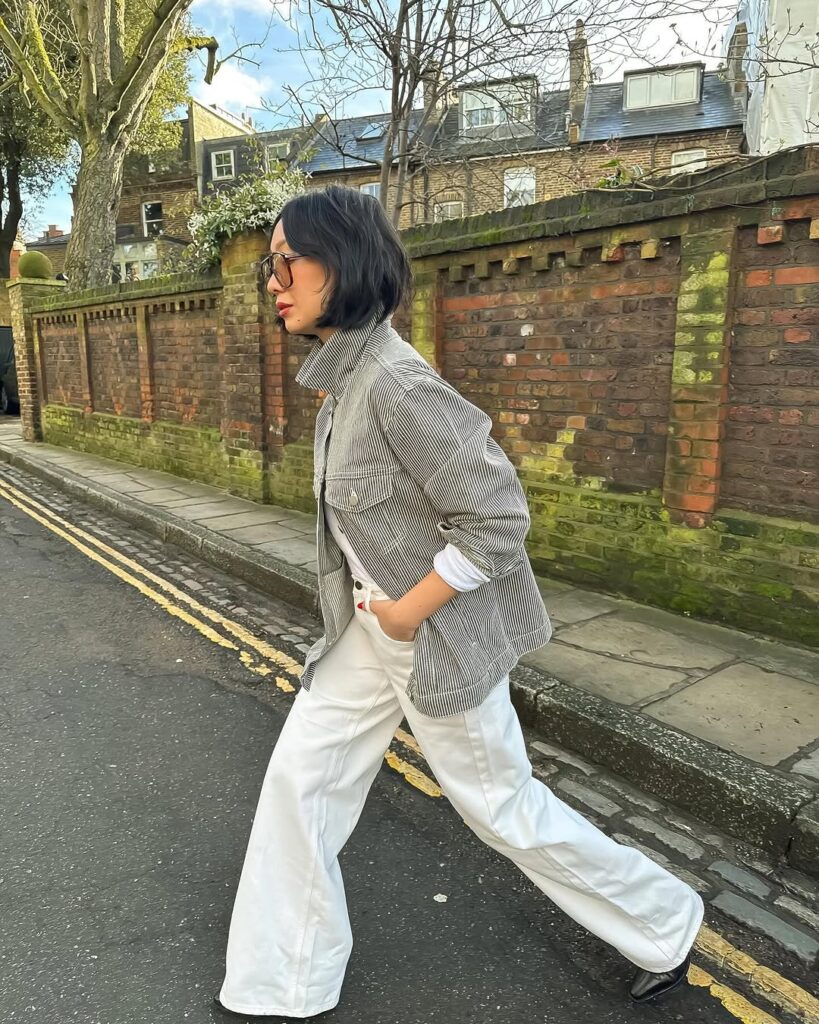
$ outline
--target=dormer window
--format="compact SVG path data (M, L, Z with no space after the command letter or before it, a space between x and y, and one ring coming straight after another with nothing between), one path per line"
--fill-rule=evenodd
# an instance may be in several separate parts
M698 102L700 98L702 69L701 65L690 65L685 67L626 74L624 81L624 109L628 110L643 109Z
M357 134L356 139L361 142L377 141L384 138L386 133L385 126L381 123L373 122L363 126Z
M532 118L532 89L530 83L500 83L480 89L467 89L462 92L462 121L465 129L488 128L508 124L517 124L530 122Z

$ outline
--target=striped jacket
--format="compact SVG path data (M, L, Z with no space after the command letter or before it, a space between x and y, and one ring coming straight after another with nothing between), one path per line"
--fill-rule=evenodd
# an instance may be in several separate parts
M366 570L390 598L398 600L432 570L434 555L451 542L490 579L475 590L460 593L421 623L416 635L413 668L406 691L418 711L437 718L477 707L522 655L548 643L552 630L523 544L530 524L526 499L513 466L490 434L491 419L454 389L385 321L374 320L363 328L336 331L325 344L316 344L295 379L304 386L326 392L315 429L314 491L318 508L318 572L320 601L326 633L307 654L301 682L308 689L318 660L330 650L354 615L352 585L346 560L325 524L324 501L332 505L340 524Z

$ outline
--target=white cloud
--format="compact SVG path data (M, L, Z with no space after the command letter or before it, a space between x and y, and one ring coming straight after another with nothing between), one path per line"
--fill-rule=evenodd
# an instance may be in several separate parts
M206 105L215 104L232 112L238 113L249 107L258 107L262 105L262 100L270 95L273 85L273 79L263 74L251 74L243 71L234 64L230 63L222 67L214 77L213 82L209 85L200 80L194 84L193 91L195 98Z
M241 12L252 15L256 18L266 20L274 10L283 20L289 20L291 13L291 0L278 0L274 2L262 0L195 0L190 10L194 19L211 17L218 15L222 25L226 16Z

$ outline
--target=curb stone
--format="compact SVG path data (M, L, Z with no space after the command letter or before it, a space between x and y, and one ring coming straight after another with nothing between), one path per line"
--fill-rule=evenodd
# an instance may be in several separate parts
M549 739L582 755L594 752L594 761L632 782L651 795L670 802L728 833L784 859L793 867L819 877L819 804L814 789L653 719L552 678L530 666L519 664L511 674L511 696L522 722ZM85 478L0 447L0 459L103 511L109 512L140 530L195 555L219 569L320 617L316 574L229 539L99 484L89 485Z

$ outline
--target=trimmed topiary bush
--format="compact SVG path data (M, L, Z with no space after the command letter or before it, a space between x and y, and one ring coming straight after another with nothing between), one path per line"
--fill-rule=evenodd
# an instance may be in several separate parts
M45 254L35 251L31 251L23 254L19 259L18 268L20 276L24 278L46 279L50 279L54 277L54 273L53 266L49 258Z

